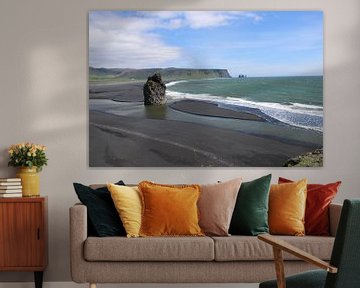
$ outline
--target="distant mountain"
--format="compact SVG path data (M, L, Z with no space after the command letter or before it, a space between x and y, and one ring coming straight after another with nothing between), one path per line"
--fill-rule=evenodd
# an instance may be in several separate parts
M176 68L153 68L145 69L111 68L112 69L104 68L99 68L89 67L89 77L90 81L113 81L120 80L118 81L135 80L145 80L151 75L155 73L160 73L163 80L167 81L178 80L194 79L215 78L232 78L227 70L228 69L198 69Z

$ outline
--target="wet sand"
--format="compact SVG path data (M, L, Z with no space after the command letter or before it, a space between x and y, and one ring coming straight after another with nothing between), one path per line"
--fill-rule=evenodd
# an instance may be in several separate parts
M89 125L90 167L199 167L203 166L210 167L239 167L243 166L254 167L277 167L282 166L288 158L315 149L317 145L301 145L247 134L236 131L224 129L193 123L160 119L133 118L94 111L90 111Z
M190 113L198 115L216 117L228 118L244 120L259 121L265 121L264 119L254 114L246 113L247 112L236 111L219 107L217 104L202 101L194 100L181 100L170 104L169 107L183 112Z
M127 112L127 115L118 115L114 112L108 112L108 106L113 107L109 101L106 107L90 102L89 121L89 163L91 167L235 167L281 167L290 158L323 146L306 142L306 136L310 132L303 130L298 130L294 133L303 133L304 137L299 142L285 136L295 132L292 127L281 127L281 133L266 135L259 129L252 130L250 134L239 130L231 129L231 125L217 128L210 119L217 117L223 121L241 121L241 123L256 123L278 127L271 123L266 123L264 119L254 114L221 108L214 104L207 102L195 100L181 100L173 102L169 102L167 108L160 112L154 107L149 107L142 113L144 106L139 104L133 105L134 112ZM113 109L128 109L125 102L143 102L142 90L143 84L134 82L102 85L91 85L89 91L89 99L107 99L118 102ZM169 119L168 109L179 111L176 119ZM192 117L201 117L202 121L195 123L191 121Z
M143 90L144 82L124 82L126 83L121 83L101 85L90 85L89 90L89 99L111 99L115 101L126 102L138 102L143 101Z

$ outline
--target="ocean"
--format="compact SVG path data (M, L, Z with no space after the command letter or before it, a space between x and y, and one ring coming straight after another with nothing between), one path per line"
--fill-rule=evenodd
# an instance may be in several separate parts
M187 99L201 100L215 103L224 108L243 111L247 111L258 115L270 122L298 127L323 132L323 76L299 76L297 77L259 77L237 78L227 78L192 80L176 81L166 84L167 88L167 97L174 100Z

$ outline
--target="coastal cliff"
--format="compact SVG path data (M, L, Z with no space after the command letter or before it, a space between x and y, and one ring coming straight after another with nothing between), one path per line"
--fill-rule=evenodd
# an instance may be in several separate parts
M227 69L198 69L176 68L159 68L139 69L107 68L99 68L89 67L89 77L90 81L113 81L120 80L118 81L139 80L146 80L148 76L156 73L160 73L164 81L195 79L218 78L231 78L231 77Z

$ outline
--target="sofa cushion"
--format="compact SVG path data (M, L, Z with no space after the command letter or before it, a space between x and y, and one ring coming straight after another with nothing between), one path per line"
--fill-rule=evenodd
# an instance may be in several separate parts
M271 174L270 174L251 181L242 183L237 198L229 229L229 233L233 235L257 235L261 233L269 233L268 220L268 207L269 191L271 179Z
M193 237L162 237L140 238L112 237L101 238L95 237L90 237L85 241L84 248L84 258L88 261L214 261L214 241L209 237Z
M74 183L73 185L76 193L80 201L87 207L89 227L89 235L93 235L102 237L111 236L122 236L126 235L125 230L119 217L110 194L107 188L99 185L98 184L96 189L92 186L86 186L79 183ZM124 185L124 181L120 181L115 184Z
M307 194L305 216L305 234L309 235L313 235L326 236L330 235L329 212L329 207L331 202L335 197L339 187L342 181L338 181L334 183L322 184L307 184ZM279 177L278 184L294 182L293 181L285 178Z
M204 236L199 225L199 218L197 204L200 194L200 189L199 185L184 185L180 186L159 184L147 181L141 181L138 186L141 192L142 204L142 215L140 232L140 236L144 237L151 236Z
M215 244L215 261L237 261L260 260L273 260L273 251L271 246L253 236L233 236L229 237L213 237ZM301 237L287 236L275 236L321 259L326 261L330 260L331 253L334 240L334 237L308 236ZM285 260L297 260L299 259L285 252L283 256Z
M127 237L139 237L139 233L141 225L141 218L142 208L140 192L137 187L132 187L116 185L110 183L106 186L110 192L117 211L121 220L126 231Z
M306 203L307 187L307 179L303 179L293 183L275 184L271 185L269 197L269 210L268 221L270 234L302 236L305 234L305 228L304 223Z
M201 228L206 235L229 236L228 232L238 193L242 182L242 178L238 178L221 183L204 185L201 185L201 192L199 200L197 204L199 209L200 217L199 224Z

